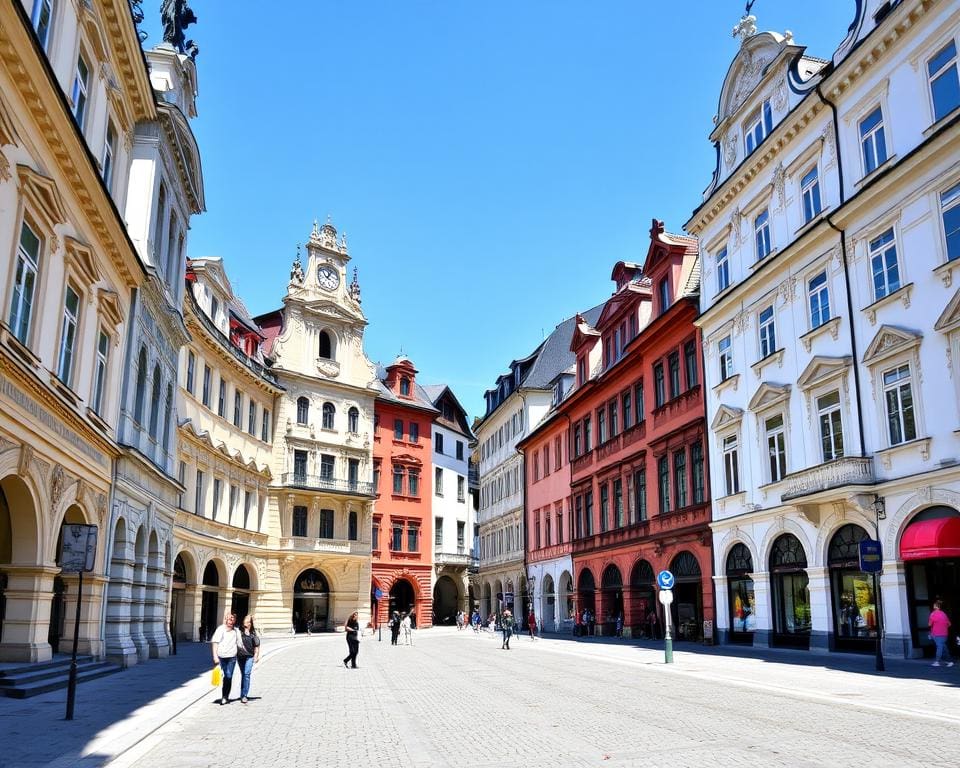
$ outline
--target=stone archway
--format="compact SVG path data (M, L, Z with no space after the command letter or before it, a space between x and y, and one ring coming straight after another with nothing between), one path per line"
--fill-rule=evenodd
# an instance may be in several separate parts
M543 575L542 589L541 624L545 631L557 631L557 610L555 588L553 577L549 574Z
M461 601L457 584L449 575L442 575L437 580L433 590L433 624L438 625L453 625L456 621L456 615L460 607Z
M201 602L200 635L201 642L207 642L220 622L219 613L219 600L220 574L216 563L212 560L205 565L202 580L203 588Z
M231 612L237 616L237 625L241 626L245 616L251 612L251 576L248 567L241 563L236 569L233 575L232 581Z
M416 615L416 587L411 581L404 577L395 580L390 588L389 595L389 610L391 615L395 610L401 614L406 613Z

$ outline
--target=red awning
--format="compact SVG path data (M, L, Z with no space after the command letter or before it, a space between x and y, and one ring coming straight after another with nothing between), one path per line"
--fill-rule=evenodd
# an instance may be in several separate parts
M937 558L960 558L960 517L948 517L915 522L908 526L901 539L900 553L902 560L913 560Z

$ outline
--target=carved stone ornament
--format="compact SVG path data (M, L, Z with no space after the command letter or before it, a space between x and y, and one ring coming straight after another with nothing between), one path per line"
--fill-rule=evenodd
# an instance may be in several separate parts
M733 328L734 334L738 336L742 334L745 329L749 328L750 322L749 315L746 311L742 311L733 318Z
M823 143L824 158L827 162L833 160L835 156L835 148L833 128L833 123L829 123L822 129L821 136Z
M782 209L785 203L785 169L781 160L774 169L772 182L777 202L776 210Z
M787 93L785 83L780 82L774 92L772 101L774 108L780 111L784 111L787 106Z
M736 131L732 129L725 138L723 144L724 160L727 168L732 168L737 159L739 142Z
M328 377L334 377L338 375L340 371L340 365L335 361L324 358L319 358L317 361L317 368L320 373Z
M34 450L32 446L28 444L22 444L20 451L20 455L18 465L18 473L22 478L28 475L30 464L33 458Z
M1 150L0 153L0 181L8 181L12 178L11 167L9 161Z
M799 282L798 278L794 275L785 279L778 287L777 295L783 304L790 304L794 300Z
M734 249L739 248L742 242L741 221L741 214L739 205L736 205L731 213L730 220L730 224L733 246Z
M63 492L66 484L65 474L63 468L60 464L56 464L53 469L50 482L50 491L51 509L56 510L63 496Z
M300 247L298 243L296 257L293 263L290 275L290 282L292 283L303 284L305 277L300 256Z
M764 58L749 51L743 50L743 63L738 78L733 98L733 110L739 109L760 80L763 69L767 63Z
M735 26L732 31L732 36L740 39L741 46L752 36L757 33L756 18L753 14L746 13Z

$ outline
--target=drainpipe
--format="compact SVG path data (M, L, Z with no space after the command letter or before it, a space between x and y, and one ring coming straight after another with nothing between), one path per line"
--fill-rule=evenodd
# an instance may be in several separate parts
M862 388L860 376L858 348L855 329L850 270L848 261L846 232L835 225L829 213L825 219L829 227L840 235L841 259L844 276L847 307L849 320L855 394L857 403L857 414L860 456L865 457L865 434L862 407ZM830 107L832 114L834 138L838 175L840 199L840 207L846 201L837 110L837 106L822 93L822 82L817 84L816 91L822 103Z

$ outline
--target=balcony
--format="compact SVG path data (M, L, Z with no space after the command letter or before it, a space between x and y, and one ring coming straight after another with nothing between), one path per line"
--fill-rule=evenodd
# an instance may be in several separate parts
M369 543L338 539L317 538L294 536L287 536L280 539L280 549L287 551L352 555L369 555L371 551Z
M319 475L310 475L298 473L282 473L281 478L281 485L290 488L315 491L324 491L362 496L373 497L375 493L373 483L364 481L346 480Z
M836 488L851 485L870 485L875 482L872 457L844 457L789 475L786 479L786 486L780 501L785 501Z
M471 551L463 547L458 547L456 553L452 552L443 552L441 546L435 546L434 553L434 564L443 566L466 567L477 566L478 562L477 558L473 557Z

